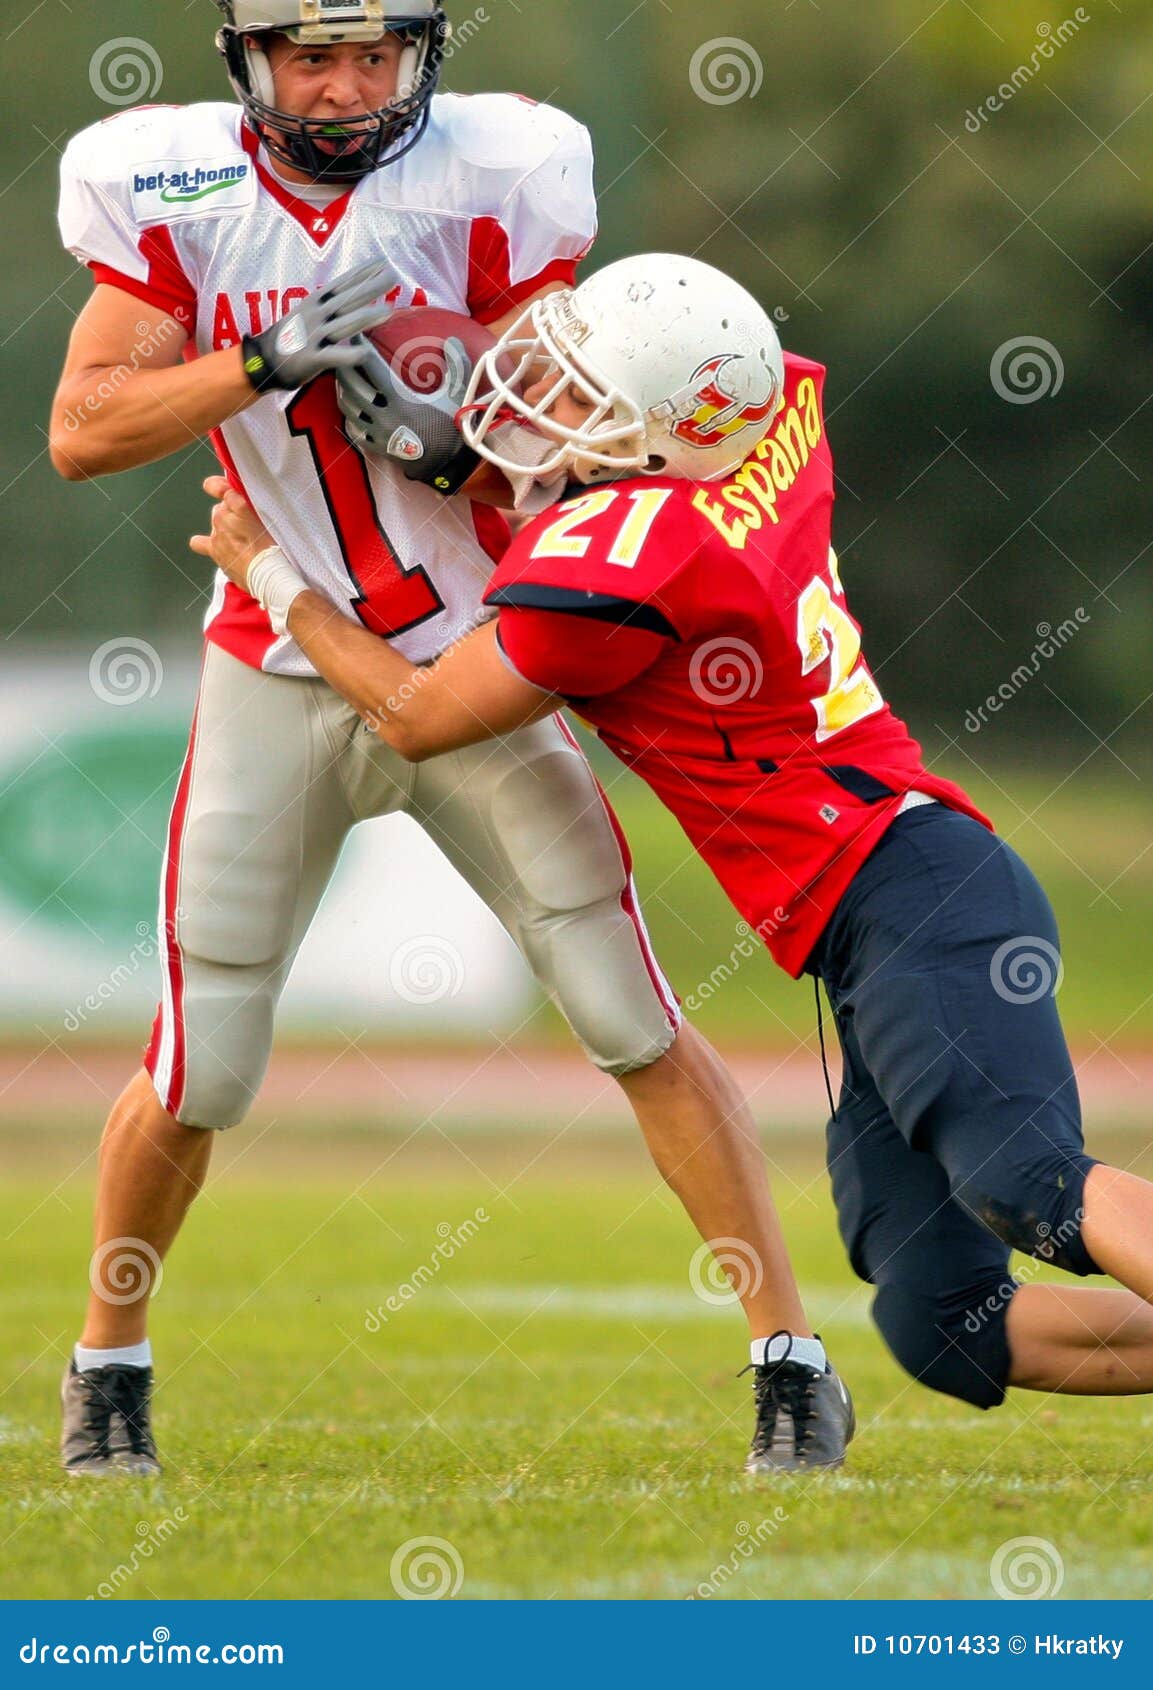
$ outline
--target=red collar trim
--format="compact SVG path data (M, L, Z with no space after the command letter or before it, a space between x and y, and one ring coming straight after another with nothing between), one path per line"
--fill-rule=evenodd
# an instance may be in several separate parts
M259 157L260 141L255 131L246 121L241 127L241 140L245 151L253 161L260 184L298 223L318 247L323 247L336 231L349 208L354 190L350 188L347 192L326 207L312 205L292 194L288 186L264 165Z

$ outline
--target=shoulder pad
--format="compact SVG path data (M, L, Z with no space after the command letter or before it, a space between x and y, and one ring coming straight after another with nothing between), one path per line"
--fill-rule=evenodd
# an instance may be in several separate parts
M432 103L432 129L439 132L461 162L482 170L529 172L566 142L575 148L588 145L587 132L574 118L554 107L535 103L516 95L487 93L467 96L452 94L437 95Z
M185 107L153 106L126 111L89 128L74 138L66 151L62 166L64 178L99 189L106 199L121 207L137 228L184 218L240 211L250 206L257 189L254 168L240 141L240 107L225 103L208 103Z
M183 106L151 105L128 109L94 124L74 136L65 152L65 160L76 174L94 182L110 184L121 179L127 168L142 172L151 161L196 159L232 151L243 157L239 136L240 107L230 103L217 102Z

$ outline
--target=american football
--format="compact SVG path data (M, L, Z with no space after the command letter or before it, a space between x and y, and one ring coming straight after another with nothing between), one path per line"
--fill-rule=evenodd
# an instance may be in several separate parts
M472 365L496 344L496 336L470 316L431 306L411 306L395 310L385 322L369 330L369 338L397 376L409 387L420 393L435 392L441 385L445 376L444 343L451 338L460 341Z

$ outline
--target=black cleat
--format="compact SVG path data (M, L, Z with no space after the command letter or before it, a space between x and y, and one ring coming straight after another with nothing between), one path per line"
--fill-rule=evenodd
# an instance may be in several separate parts
M150 1424L152 1368L113 1364L81 1373L71 1359L62 1384L63 1429L61 1443L61 1461L68 1474L98 1476L120 1474L155 1476L161 1472Z
M840 1377L830 1368L823 1373L789 1358L787 1350L784 1357L767 1365L753 1367L756 1427L744 1471L751 1473L835 1468L843 1465L847 1446L855 1433L855 1416L851 1399Z

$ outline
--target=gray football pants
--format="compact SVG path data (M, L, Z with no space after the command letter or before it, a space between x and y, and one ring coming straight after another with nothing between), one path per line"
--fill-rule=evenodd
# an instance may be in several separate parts
M279 995L352 825L367 818L404 812L415 819L500 919L596 1066L618 1075L649 1065L671 1044L680 1021L675 998L653 956L635 896L627 843L581 752L557 717L499 739L411 766L384 744L324 681L265 675L209 644L187 756L174 802L161 886L163 996L145 1061L160 1100L180 1122L221 1129L239 1122L252 1104L267 1068Z

